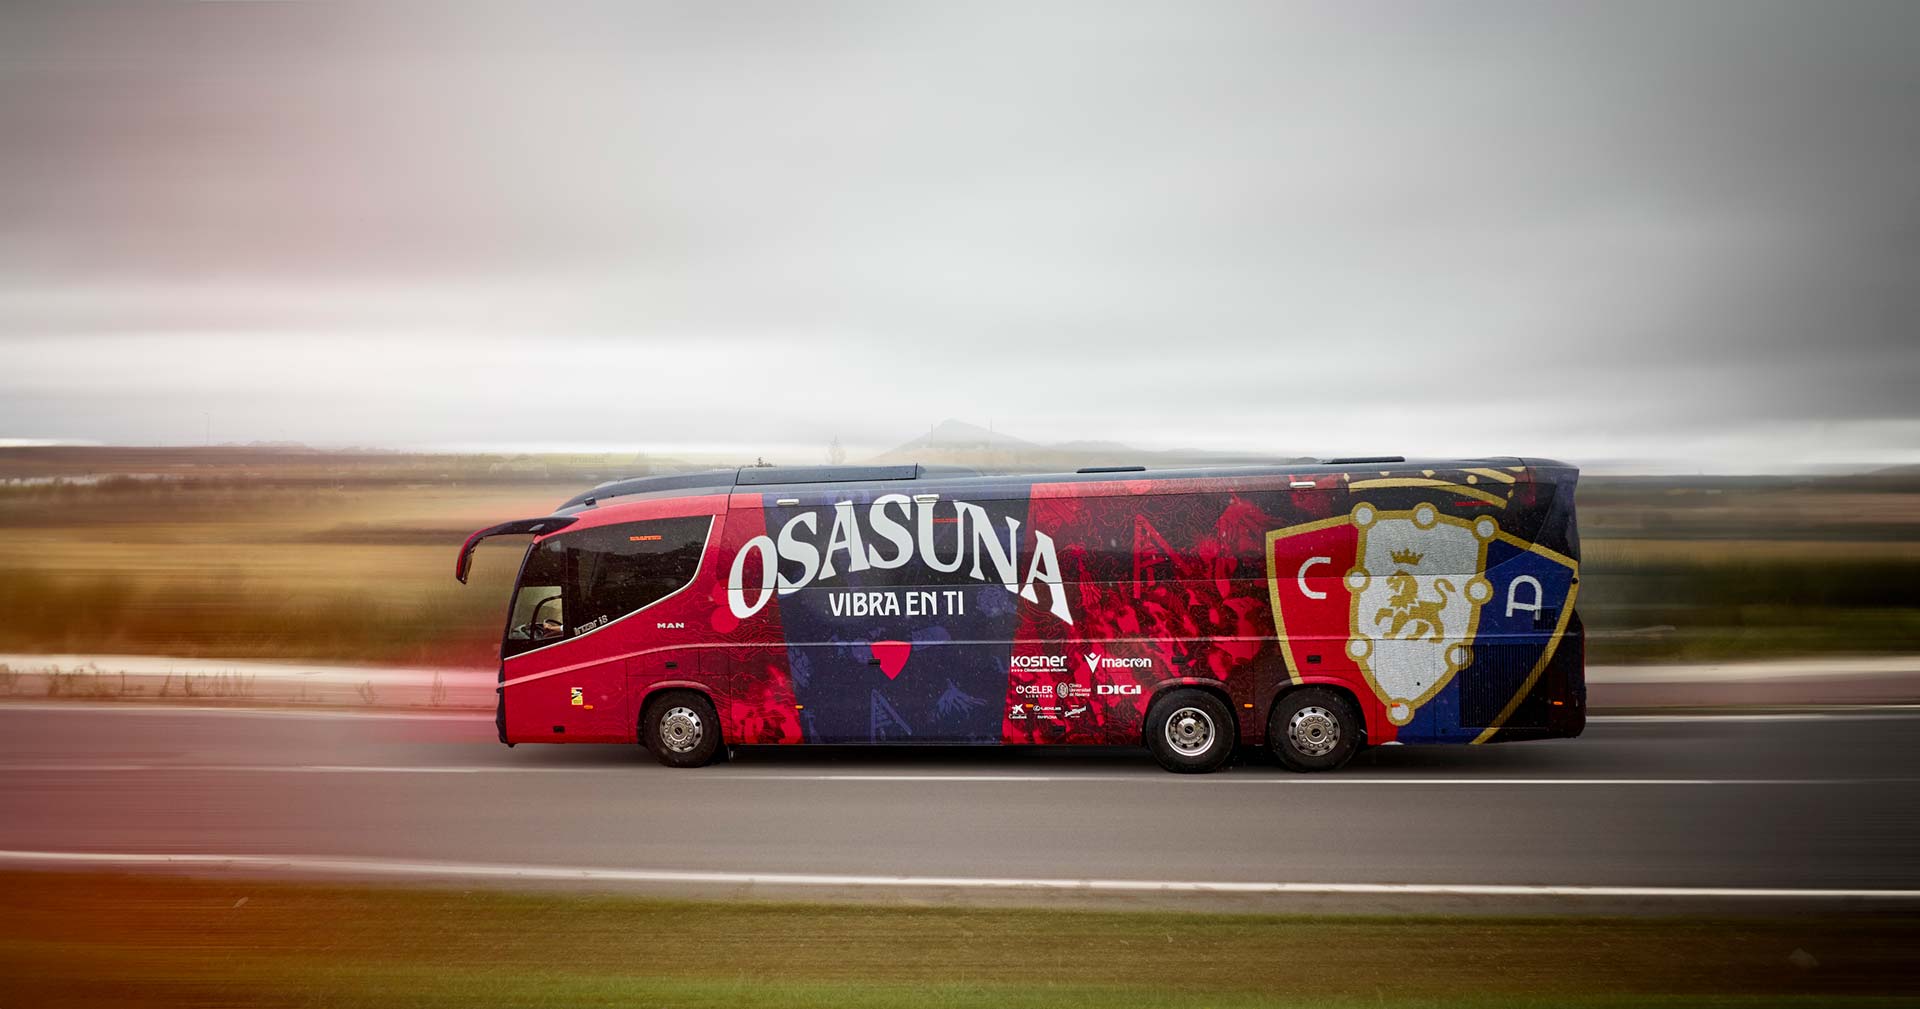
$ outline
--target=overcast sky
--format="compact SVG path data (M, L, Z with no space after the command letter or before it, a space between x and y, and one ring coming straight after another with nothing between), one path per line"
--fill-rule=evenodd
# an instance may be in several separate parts
M1230 450L1535 454L1729 470L1920 459L1920 3L1527 3L761 4L9 4L0 9L0 438L182 444L260 439L389 446L725 446L807 462L836 434L853 448L890 446L953 416L1035 440L1097 439Z

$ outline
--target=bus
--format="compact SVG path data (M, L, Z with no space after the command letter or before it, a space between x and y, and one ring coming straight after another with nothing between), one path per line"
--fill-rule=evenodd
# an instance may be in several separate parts
M499 668L496 724L501 742L637 742L670 767L704 766L738 746L809 744L1143 745L1168 771L1213 772L1244 748L1265 747L1294 771L1334 770L1365 746L1508 741L1577 736L1585 726L1584 633L1574 608L1579 582L1574 467L1554 461L1504 458L1415 462L1372 456L1290 465L1153 470L1107 466L1049 475L987 475L950 466L757 467L616 481L577 495L549 515L498 524L470 535L456 559L456 578L466 582L476 545L490 536L531 535L511 597Z

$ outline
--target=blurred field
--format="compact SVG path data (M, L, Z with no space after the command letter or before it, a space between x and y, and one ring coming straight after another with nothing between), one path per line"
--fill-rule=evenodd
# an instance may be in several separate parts
M1242 915L685 902L635 898L54 874L0 874L0 1005L469 1006L1027 1006L1038 1007L1307 1006L1365 1007L1799 1006L1908 1005L1920 992L1919 922L1905 915L1694 918L1321 918Z
M463 589L451 576L454 550L470 531L505 518L545 513L582 487L637 467L631 460L349 455L246 450L0 449L0 647L29 652L89 651L230 657L317 658L466 666L491 665L518 554L515 544L491 544L479 553L472 583Z
M1584 561L1579 609L1590 632L1589 661L1703 660L1855 652L1920 652L1920 473L1891 472L1847 477L1641 478L1589 478L1582 481L1579 499Z
M482 547L469 587L451 578L454 549L469 531L503 519L541 514L588 485L618 476L685 468L689 461L581 456L528 458L317 453L271 449L55 449L0 449L0 650L12 652L157 654L201 657L317 659L476 667L491 666L520 546L507 541ZM1579 499L1585 559L1580 600L1592 663L1920 650L1920 474L1836 478L1586 479Z

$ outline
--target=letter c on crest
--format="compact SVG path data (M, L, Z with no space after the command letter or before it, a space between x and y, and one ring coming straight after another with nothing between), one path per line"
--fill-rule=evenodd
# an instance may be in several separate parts
M1310 588L1306 580L1308 570L1316 566L1331 564L1332 558L1325 556L1315 556L1307 559L1300 567L1297 572L1296 579L1302 594L1308 598L1317 600L1327 598L1327 593L1323 591L1317 591Z

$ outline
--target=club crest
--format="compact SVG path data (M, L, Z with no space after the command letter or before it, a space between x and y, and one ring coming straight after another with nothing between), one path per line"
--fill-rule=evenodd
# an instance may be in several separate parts
M1349 516L1357 532L1356 563L1345 576L1352 607L1347 652L1386 706L1389 719L1399 726L1411 721L1413 710L1433 696L1470 662L1480 608L1491 593L1484 576L1487 543L1499 533L1497 522L1488 515L1472 520L1443 515L1429 503L1404 512L1382 512L1363 502Z
M1403 510L1384 510L1362 500L1346 515L1269 532L1267 557L1275 623L1290 672L1297 679L1306 671L1355 674L1371 688L1394 726L1406 726L1467 669L1489 670L1487 687L1518 697L1501 661L1476 665L1476 642L1489 632L1516 648L1550 654L1548 635L1534 634L1537 615L1549 611L1557 621L1546 629L1559 634L1558 613L1570 603L1575 563L1503 532L1495 516L1450 516L1426 501ZM1471 721L1456 705L1449 713L1453 730Z

